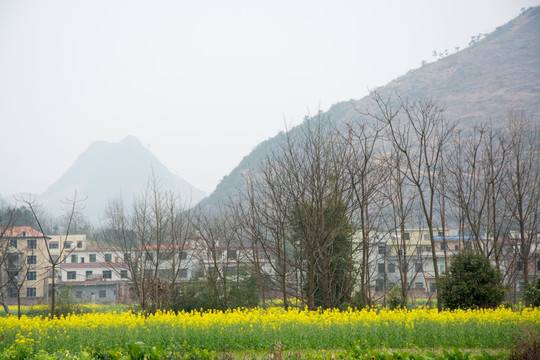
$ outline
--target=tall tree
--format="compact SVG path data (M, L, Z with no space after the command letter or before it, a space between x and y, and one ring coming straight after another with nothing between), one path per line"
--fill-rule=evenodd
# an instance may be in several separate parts
M390 175L390 168L386 166L380 166L385 163L381 150L381 144L383 129L380 123L370 124L366 122L360 124L347 124L346 129L341 135L348 155L342 159L346 167L346 179L351 192L354 212L353 219L359 228L360 236L358 245L354 252L359 254L359 281L358 286L362 305L371 305L371 283L372 255L380 240L380 236L383 218L382 214L386 203L383 189L386 180Z
M349 297L353 287L351 277L338 272L340 268L338 258L345 255L340 249L351 246L350 225L352 211L351 202L351 190L346 178L346 165L343 157L346 153L345 146L320 113L319 115L305 121L302 125L283 134L281 145L263 162L256 172L247 176L247 196L241 196L244 207L249 206L254 209L245 211L253 219L247 227L259 244L274 252L277 262L276 268L286 307L288 295L298 290L302 301L310 308L338 306ZM292 280L296 280L296 289L290 287ZM339 239L344 241L338 245Z
M48 271L50 275L51 282L50 286L51 290L50 319L54 318L56 314L57 286L56 280L57 276L57 270L60 264L64 263L69 255L75 250L75 247L67 248L65 246L61 246L58 253L53 254L45 232L45 228L43 219L36 203L31 197L22 199L33 216L36 224L43 237L45 252L45 256L47 260ZM77 217L81 209L83 200L77 198L77 192L75 192L73 197L64 201L65 209L65 217L64 215L65 224L62 224L66 241L72 229L73 220Z
M510 111L509 116L509 128L510 141L508 153L508 162L506 177L506 201L512 217L512 225L516 230L519 244L516 248L518 257L523 267L523 281L526 286L529 281L529 266L530 260L536 251L536 238L540 230L538 225L540 218L540 164L538 160L540 152L540 126L525 117L525 111Z
M435 250L434 230L437 226L437 201L440 169L443 165L443 151L454 134L456 125L446 120L443 115L445 108L432 99L419 99L410 101L399 96L383 98L381 94L375 91L370 94L376 106L376 112L368 112L369 115L385 124L387 129L387 138L395 150L403 155L404 161L403 168L399 169L409 182L415 187L423 217L428 229L432 252L432 261L436 283L438 283L439 275L438 260ZM438 308L442 309L439 301Z

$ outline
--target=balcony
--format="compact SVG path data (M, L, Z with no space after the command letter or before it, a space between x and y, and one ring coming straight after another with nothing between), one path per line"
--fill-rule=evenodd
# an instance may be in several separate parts
M103 280L103 276L100 274L90 274L92 275L88 275L85 277L85 281L101 281Z

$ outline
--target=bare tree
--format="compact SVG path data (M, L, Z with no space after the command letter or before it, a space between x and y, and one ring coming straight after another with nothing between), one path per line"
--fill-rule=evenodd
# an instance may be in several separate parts
M303 125L285 133L279 148L263 162L256 173L247 177L247 193L243 196L245 213L251 214L253 221L244 224L259 244L274 252L277 263L276 270L286 307L291 283L296 284L301 299L309 308L334 307L349 299L353 287L352 264L352 229L350 225L352 210L350 199L351 191L346 178L346 168L343 158L344 144L332 130L325 119L320 115L305 121ZM255 208L248 211L250 205Z
M9 272L10 268L9 263L11 255L12 257L11 250L10 237L9 235L12 231L13 226L16 224L19 212L17 208L13 207L9 208L4 208L0 209L0 302L6 314L10 314L9 308L5 299L6 295L9 296L8 292L11 286L13 286L14 279L13 274ZM17 272L19 267L17 265Z
M381 139L383 128L380 123L370 124L364 123L362 124L348 124L341 136L345 146L344 152L349 155L341 160L346 168L347 182L354 200L352 208L354 212L353 218L359 229L360 235L360 241L353 250L353 257L357 254L360 260L359 269L359 282L358 286L362 305L371 305L371 273L374 266L371 262L372 254L377 247L382 229L385 198L383 189L386 180L390 175L390 169L384 165L384 160L381 151Z
M536 251L537 241L537 235L540 231L538 224L540 217L540 164L538 160L540 153L540 126L527 119L524 111L510 111L509 116L509 128L510 142L508 152L508 162L506 177L506 201L511 214L512 224L516 229L519 242L517 249L517 254L523 270L523 281L526 286L529 281L529 266L530 260Z
M495 205L500 202L500 185L503 179L503 171L505 167L506 147L503 137L496 134L491 127L484 125L474 126L472 133L461 133L455 139L452 150L453 156L444 159L451 179L445 192L446 196L457 208L459 221L463 233L470 233L472 239L471 247L488 258L494 255L497 268L499 268L498 258L500 254L496 246L490 246L491 239L485 235L490 232L499 234L502 223L498 216L492 216L493 211L502 211Z
M110 202L105 213L105 228L103 232L103 237L108 251L113 251L125 264L138 301L143 310L150 312L169 307L172 295L179 283L187 279L187 270L191 261L191 256L189 239L192 234L189 219L189 213L185 208L176 194L162 190L158 180L152 177L143 191L135 197L131 207L127 208L122 198Z
M58 253L52 251L46 235L40 218L39 211L37 210L35 201L30 197L22 200L30 210L33 215L39 230L43 237L45 256L47 260L47 266L50 279L51 300L50 315L51 319L55 317L57 288L56 280L57 276L57 269L60 264L64 263L66 259L76 248L66 248L65 246L61 246ZM66 205L65 227L65 238L64 245L70 233L73 221L78 215L82 205L82 200L77 199L77 194L75 191L73 198L65 200L63 205Z
M240 243L237 236L236 225L234 217L228 212L228 208L221 206L215 209L202 212L198 211L193 215L192 220L193 226L197 233L195 256L202 271L207 286L214 298L217 307L227 307L229 304L228 294L231 287L238 287L243 263L240 263Z
M384 192L386 201L390 204L390 216L386 216L387 224L387 228L390 229L390 244L396 255L396 261L389 260L391 264L398 269L399 275L401 296L403 303L404 307L408 303L409 283L411 280L408 275L412 262L412 255L408 250L419 245L411 243L411 239L407 239L406 232L407 225L412 223L413 208L416 198L415 193L401 171L403 167L404 158L401 152L391 151L386 158L386 165L389 171L389 176L384 183Z
M369 112L370 116L380 121L387 126L387 137L395 150L403 155L404 161L402 172L407 179L416 189L421 209L429 232L429 236L432 248L432 261L436 283L438 283L439 276L438 261L435 249L434 230L436 226L438 180L439 170L443 163L443 151L454 134L455 124L450 123L443 117L444 107L431 99L421 99L410 101L397 95L395 99L390 98L384 99L378 92L372 92L371 96L377 107L377 113ZM441 305L439 301L437 306L441 311Z
M287 194L281 190L280 181L281 172L279 163L272 161L273 156L266 159L255 174L248 172L244 175L245 187L233 204L234 209L233 213L236 219L244 246L250 246L257 251L255 269L259 279L259 287L263 286L263 276L261 272L259 260L263 259L271 268L271 275L265 279L279 292L285 308L288 309L290 295L300 299L299 289L295 284L291 284L290 279L297 274L292 257L293 250L291 249L288 219L285 215L287 208Z
M64 262L66 258L74 249L69 249L61 248L59 254L52 254L50 246L42 222L41 212L38 210L38 206L32 197L28 197L18 200L23 203L24 203L31 213L33 217L38 229L41 234L44 246L39 248L43 249L46 260L46 269L41 269L43 273L48 273L50 278L51 300L50 317L54 319L56 306L56 295L57 291L56 286L56 273L58 265ZM64 205L66 205L65 229L66 239L69 234L74 217L78 214L82 201L77 199L77 194L75 191L73 198L64 201ZM23 274L25 278L29 268L27 265ZM22 284L18 284L18 294L22 286ZM33 252L27 256L34 257ZM30 260L23 263L30 264ZM37 246L33 251L37 251ZM20 298L18 302L20 305Z

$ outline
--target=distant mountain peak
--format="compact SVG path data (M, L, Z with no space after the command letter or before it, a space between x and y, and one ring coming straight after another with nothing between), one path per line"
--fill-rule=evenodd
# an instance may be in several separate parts
M95 141L82 153L65 173L37 199L50 209L57 210L61 201L73 196L76 190L78 198L86 198L84 203L85 214L91 222L96 223L108 204L109 200L120 197L129 202L135 195L144 189L151 176L155 176L164 190L175 191L187 203L195 204L204 197L205 193L169 171L142 143L136 136L128 136L117 143L112 143L104 141Z
M142 142L135 136L131 135L129 135L127 136L121 140L119 144L134 146L143 146Z

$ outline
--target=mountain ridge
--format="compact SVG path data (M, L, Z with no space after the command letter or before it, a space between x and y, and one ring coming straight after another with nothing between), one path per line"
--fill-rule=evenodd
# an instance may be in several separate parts
M540 120L540 7L526 9L523 13L465 49L413 70L376 89L384 97L397 94L409 98L433 97L446 106L445 116L462 124L469 126L477 122L491 122L496 126L504 126L508 115L508 111L517 108L526 110L527 115ZM212 193L197 205L202 208L212 207L225 200L242 186L242 173L255 166L279 140L279 134L260 143L227 175L221 181ZM359 99L339 102L331 106L329 110L321 114L334 122L363 122L363 117L358 110L374 110L370 96Z

